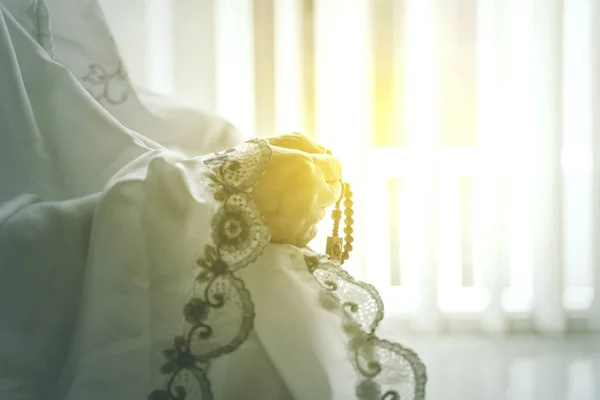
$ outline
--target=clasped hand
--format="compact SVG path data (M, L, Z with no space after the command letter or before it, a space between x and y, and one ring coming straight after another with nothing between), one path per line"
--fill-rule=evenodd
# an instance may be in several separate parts
M292 244L301 247L305 246L317 235L317 224L324 218L326 208L334 204L340 198L342 189L342 175L340 162L329 151L296 132L266 139L272 150L272 160L261 180L253 190L252 194L260 209L265 222L270 229L272 242Z

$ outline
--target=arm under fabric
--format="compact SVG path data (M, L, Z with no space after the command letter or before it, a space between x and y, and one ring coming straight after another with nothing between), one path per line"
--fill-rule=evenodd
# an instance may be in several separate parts
M298 249L291 246L270 246L265 253L254 262L253 243L261 243L260 227L262 220L257 218L252 199L237 202L235 197L247 194L260 178L260 168L239 173L239 167L247 164L268 167L260 155L265 142L256 139L248 148L241 147L208 160L207 165L212 166L215 197L224 204L213 220L213 246L207 246L199 264L205 270L199 273L198 308L190 302L190 309L204 310L201 305L215 301L218 306L223 298L219 291L212 291L212 284L219 280L210 271L227 265L241 283L234 285L248 289L252 305L240 313L248 318L254 313L253 324L255 332L294 399L316 400L357 398L362 399L423 399L425 395L426 372L423 363L413 351L397 343L381 339L376 336L376 330L383 317L383 302L373 286L357 281L336 263L308 249ZM193 333L194 327L207 334L214 333L208 320L210 313L198 312L200 316L188 331ZM243 228L254 222L255 233ZM245 204L245 207L227 207L231 204ZM221 353L217 348L211 355ZM203 339L194 342L201 344Z
M96 204L90 236L78 321L68 360L55 390L47 399L78 400L145 398L152 400L198 400L239 398L294 399L423 399L425 371L415 354L397 344L379 340L374 331L383 314L381 301L372 287L354 282L337 264L329 263L323 256L288 246L269 246L270 233L249 193L270 163L271 150L264 140L251 140L233 149L196 159L184 159L178 154L159 152L146 154L127 166L113 179Z
M174 399L184 391L188 392L184 382L199 382L201 398L212 398L207 373L212 362L232 354L240 348L253 330L291 394L296 399L422 399L425 394L425 367L415 353L399 344L378 338L375 331L383 317L383 304L376 290L370 285L356 281L336 263L307 249L300 250L289 246L271 246L265 255L269 234L249 193L269 164L270 150L263 140L252 140L236 148L204 158L202 162L208 169L207 175L213 197L219 204L211 223L211 241L205 245L197 262L199 267L191 298L183 309L186 322L183 332L165 353L167 361L162 371L171 376L164 390L155 392L156 398ZM233 384L239 371L223 371ZM187 357L195 362L186 364L181 361Z

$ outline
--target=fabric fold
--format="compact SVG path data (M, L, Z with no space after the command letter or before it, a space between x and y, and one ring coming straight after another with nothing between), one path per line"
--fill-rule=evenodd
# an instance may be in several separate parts
M150 139L126 129L96 103L65 67L53 61L50 57L12 17L0 3L1 10L0 27L0 92L5 98L0 103L1 132L3 144L0 148L0 202L24 192L39 194L46 199L58 200L83 196L102 190L108 179L131 160L151 150L164 148Z

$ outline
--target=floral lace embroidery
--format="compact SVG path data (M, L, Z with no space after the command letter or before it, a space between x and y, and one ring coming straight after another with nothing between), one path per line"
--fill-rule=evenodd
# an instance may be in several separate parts
M126 71L121 60L119 60L116 68L113 72L109 72L102 64L93 64L89 65L89 71L81 80L94 86L92 87L86 87L95 100L102 104L105 102L111 105L118 105L123 103L129 98L130 92L128 84L127 75ZM122 89L119 95L116 96L114 86L124 82L127 85Z
M212 219L212 245L206 245L203 254L197 261L199 268L192 298L183 309L186 325L184 334L175 338L173 346L162 353L167 360L160 371L169 376L165 389L157 390L148 395L148 400L182 400L190 398L208 400L214 398L207 375L211 359L233 352L246 340L253 327L254 315L254 305L243 281L235 275L235 271L250 264L263 252L270 242L270 233L262 220L258 207L250 197L249 192L261 178L271 159L271 150L264 140L251 140L231 149L204 157L202 161L208 172L202 177L207 180L220 207Z
M249 193L261 178L271 159L271 150L264 140L254 139L234 148L202 158L208 172L205 176L220 206L212 221L212 245L206 245L202 256L198 260L199 271L192 297L183 310L186 326L184 334L175 338L173 346L163 352L166 361L160 371L169 377L164 389L156 390L148 396L148 400L214 399L207 375L211 359L233 352L246 340L253 327L255 312L250 293L234 272L256 260L270 243L270 233ZM309 249L303 249L305 263L315 279L323 288L320 299L323 307L342 316L342 328L348 336L348 348L354 366L360 378L355 389L358 400L421 400L425 399L426 369L416 353L400 344L377 338L375 332L384 314L384 305L376 289L371 285L357 281L337 264Z
M384 315L384 305L378 292L372 285L357 281L337 263L329 260L327 256L316 253L309 249L304 249L304 258L308 269L323 289L320 295L320 301L324 308L340 314L343 329L349 338L348 347L355 368L361 377L356 387L357 400L421 400L425 398L425 389L427 378L426 367L415 352L397 343L378 338L375 332Z

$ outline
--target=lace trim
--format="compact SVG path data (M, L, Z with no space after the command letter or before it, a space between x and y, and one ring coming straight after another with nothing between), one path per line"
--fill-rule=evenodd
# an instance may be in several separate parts
M211 359L233 352L246 340L253 327L255 312L251 296L243 281L234 272L256 260L270 243L270 233L249 193L261 178L271 160L271 149L264 140L254 139L234 148L202 158L208 172L203 175L220 206L212 221L212 245L206 245L203 254L198 260L199 271L192 297L183 309L186 325L184 334L176 337L173 346L163 352L166 361L160 371L169 377L164 389L156 390L148 396L148 400L184 400L190 397L206 400L214 399L207 373ZM307 268L323 288L320 301L323 307L341 315L343 328L348 337L348 346L353 364L360 378L356 388L357 400L403 400L407 399L422 400L425 396L426 373L424 364L413 351L394 342L380 339L374 334L384 314L384 305L376 289L371 285L357 281L337 264L309 249L303 249Z
M378 338L375 332L384 315L384 305L378 292L372 285L357 281L336 262L330 260L324 255L319 254L308 248L303 250L306 266L323 290L320 294L320 303L326 309L341 315L343 329L348 337L348 349L355 368L360 377L356 387L357 400L425 400L425 390L427 379L426 367L414 351L395 342Z
M249 193L262 177L271 160L271 150L266 141L255 139L236 147L201 158L206 170L202 177L207 182L220 206L212 220L212 245L206 245L203 253L197 262L199 269L192 297L183 309L186 325L184 334L175 338L173 346L163 352L166 362L160 371L169 376L165 389L157 390L148 395L148 400L183 400L192 397L206 400L214 399L207 373L211 359L233 352L246 340L253 327L255 312L251 296L243 281L236 276L235 272L256 260L270 243L270 232L263 222L258 208Z

